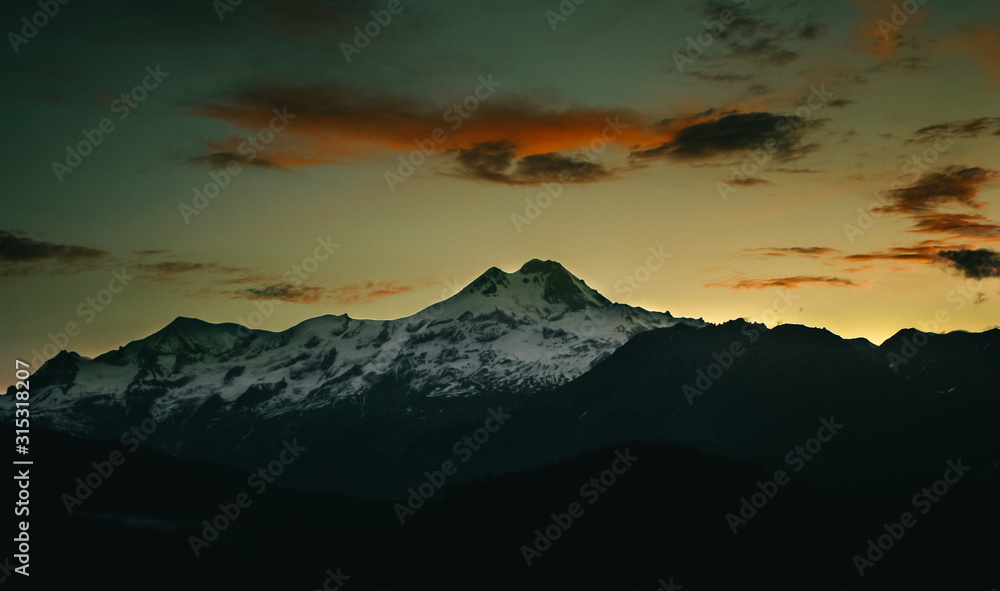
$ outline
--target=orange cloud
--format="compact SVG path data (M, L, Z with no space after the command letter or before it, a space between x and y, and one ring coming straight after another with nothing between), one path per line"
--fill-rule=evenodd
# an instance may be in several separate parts
M885 250L867 253L847 255L842 258L845 260L855 262L880 261L911 261L919 263L933 263L939 260L938 253L942 250L953 248L966 248L962 246L957 246L936 243L932 241L924 241L910 247L893 247Z
M902 7L904 3L900 0L854 0L854 4L863 9L858 22L859 27L858 36L865 51L876 57L884 59L896 57L903 31L907 27L919 24L926 19L926 8L921 6L912 14L907 14Z
M965 238L974 238L988 242L1000 242L1000 225L979 214L964 214L935 212L916 216L917 222L909 232L922 233L942 234Z
M946 40L946 45L970 55L981 62L991 76L994 84L1000 87L1000 27L994 26L964 27L962 38Z
M957 207L976 210L984 207L985 203L979 197L982 188L1000 179L1000 171L978 167L951 166L940 170L925 173L908 186L886 192L888 200L886 205L872 211L910 217L915 222L909 233L935 234L958 239L976 239L989 242L1000 242L1000 225L979 213L956 213L952 210Z
M378 282L367 281L362 283L350 284L328 290L328 294L332 297L335 303L345 305L350 305L362 303L369 303L377 299L414 291L420 287L415 285L400 285L398 281Z
M731 292L778 287L793 289L812 284L817 284L836 287L869 287L848 279L836 277L806 276L796 276L791 277L764 279L753 279L707 284L705 288L729 288Z
M193 109L197 115L226 121L240 128L253 132L267 127L274 116L271 109L283 108L294 117L286 130L276 134L273 143L260 152L261 156L278 165L308 164L363 155L379 150L410 152L423 146L434 152L467 149L484 142L509 139L517 144L518 156L576 150L603 142L627 146L670 137L671 125L654 131L641 123L634 113L621 110L594 108L547 109L523 99L500 102L496 98L435 108L415 101L391 97L365 96L355 91L332 87L307 87L303 88L278 88L238 95L226 104L204 105ZM233 137L207 144L215 152L238 152L244 138Z
M453 153L499 142L511 143L517 159L538 155L602 149L606 144L632 150L671 142L682 130L744 111L733 106L683 114L657 123L648 123L628 109L577 107L554 108L520 96L477 99L435 106L411 99L369 94L337 86L263 88L234 95L221 103L196 106L191 111L197 115L224 121L249 132L245 137L235 136L205 143L208 154L191 160L220 169L233 159L241 163L252 154L252 165L266 168L299 166L333 162L345 158L359 157L380 151ZM275 118L275 109L286 111L291 119L286 129L273 134L265 130ZM253 149L260 133L268 138L261 149Z

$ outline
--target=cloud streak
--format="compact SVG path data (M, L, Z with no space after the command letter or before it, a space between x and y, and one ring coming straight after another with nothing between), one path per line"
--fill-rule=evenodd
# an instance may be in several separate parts
M918 214L929 212L946 205L955 205L976 208L982 207L982 203L977 200L979 190L985 185L998 178L1000 174L996 171L979 167L952 166L939 171L925 173L909 186L889 191L887 196L891 203L877 210L881 213Z
M762 289L774 287L780 287L788 289L794 289L810 285L822 285L832 287L866 287L849 279L831 276L807 276L801 275L797 276L765 279L758 279L736 280L705 285L706 288L728 288L732 292Z
M377 282L369 281L345 285L330 289L327 292L334 303L344 305L368 304L378 299L415 291L422 286L402 284L398 280L384 282Z
M920 214L913 217L916 222L913 228L908 232L946 235L966 239L977 239L989 242L1000 242L1000 225L979 214L944 213L936 212Z
M912 138L907 140L906 143L930 143L945 137L975 138L988 133L992 131L992 135L1000 135L1000 118L992 117L981 117L972 119L948 122L927 126L917 130Z
M829 255L841 252L836 249L824 247L763 247L759 248L744 249L745 252L761 253L763 256L772 257L803 256L813 258L818 258L824 255Z
M295 286L285 283L248 288L240 291L231 297L253 300L275 300L287 302L310 304L318 303L323 295L324 290L320 287L312 286Z
M851 262L887 261L913 261L923 263L929 263L938 262L939 258L938 252L947 247L931 241L927 241L908 247L894 247L879 251L847 255L842 259Z
M737 186L748 186L769 185L773 185L772 181L764 179L752 177L738 177L730 180L729 184Z
M43 274L72 274L93 269L99 263L107 262L111 255L106 251L85 246L61 244L37 240L18 234L0 230L0 276L25 276Z
M94 259L108 256L109 252L84 246L60 244L36 240L6 232L0 232L0 261L9 262L33 262L47 260L51 260L63 262L71 262L83 259Z

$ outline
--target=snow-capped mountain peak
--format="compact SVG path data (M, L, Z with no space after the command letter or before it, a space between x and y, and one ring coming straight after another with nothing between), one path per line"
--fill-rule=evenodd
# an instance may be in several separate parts
M612 304L609 300L567 270L557 262L534 259L527 262L516 272L508 273L496 267L492 267L454 296L436 305L435 313L459 316L468 312L475 316L499 311L515 317L538 317L553 319L569 313L603 309Z
M194 414L220 418L232 412L270 418L344 408L362 418L372 404L382 412L410 412L434 397L458 397L500 392L524 397L553 389L585 373L639 332L685 323L699 328L705 323L610 302L555 261L530 260L512 274L493 267L449 299L403 319L381 321L326 315L307 320L282 332L253 330L234 324L214 324L182 316L151 335L92 360L74 356L51 371L36 399L53 424L69 432L112 434L118 426L80 408L100 408L103 416L140 412L183 419ZM51 370L47 365L38 370L44 374Z

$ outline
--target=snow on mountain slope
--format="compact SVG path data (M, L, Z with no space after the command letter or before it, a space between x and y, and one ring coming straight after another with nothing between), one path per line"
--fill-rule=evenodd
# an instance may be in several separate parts
M316 317L280 333L248 329L234 324L216 324L180 317L155 334L92 360L63 352L40 369L42 385L33 398L51 426L63 431L93 435L93 424L110 412L127 412L144 407L155 417L183 418L209 405L215 414L244 409L263 419L343 404L355 404L363 413L375 386L388 378L404 386L404 411L410 401L439 397L469 396L489 392L513 392L526 396L551 389L581 375L640 332L681 323L702 327L702 322L612 303L555 262L532 260L512 274L493 267L454 296L406 318L386 321L352 319L345 315Z

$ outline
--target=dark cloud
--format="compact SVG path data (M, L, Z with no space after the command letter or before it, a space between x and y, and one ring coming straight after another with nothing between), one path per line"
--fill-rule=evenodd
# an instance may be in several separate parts
M69 274L123 265L138 271L137 276L154 281L168 281L186 273L203 272L226 276L237 274L249 276L250 270L230 267L214 263L179 261L140 262L125 259L118 254L83 246L65 245L33 240L22 236L0 232L0 276L24 276L38 274ZM138 255L140 260L156 260L170 251L159 249L130 251L132 255Z
M555 153L534 154L518 159L516 155L516 146L512 141L503 140L479 143L468 149L459 150L456 160L460 168L460 176L467 178L516 185L535 185L547 182L574 183L594 182L610 178L613 174L600 164L572 158Z
M929 143L942 138L950 138L954 137L973 138L991 132L995 135L1000 134L1000 118L992 117L981 117L973 119L954 121L927 126L917 130L912 138L907 140L906 143Z
M842 108L854 103L855 101L847 99L840 98L829 101L828 106L836 108Z
M1000 277L1000 252L981 248L974 250L945 250L938 252L939 256L947 261L950 266L964 274L966 277L979 279Z
M728 183L732 185L741 186L772 185L773 183L769 180L752 177L736 177L729 180Z
M997 171L976 167L951 166L940 171L926 173L909 186L889 191L886 195L891 203L877 210L882 213L918 214L931 211L944 205L957 205L977 208L981 206L977 199L980 188L999 177Z
M182 273L211 270L220 270L219 264L211 263L197 263L178 261L166 261L150 264L142 264L139 266L142 272L151 275L163 277L176 275Z
M189 158L189 162L198 165L206 165L211 168L216 170L225 169L231 162L235 162L241 166L249 166L267 169L282 168L271 161L260 157L249 159L245 156L232 152L215 152L202 156Z
M827 24L808 23L802 27L798 34L799 38L809 40L815 40L825 35L827 31Z
M526 184L536 184L544 182L571 182L578 183L593 182L609 178L613 175L600 164L583 160L576 160L554 153L525 156L518 162L514 177Z
M375 300L415 291L426 286L420 283L405 284L399 281L365 281L332 288L302 285L298 286L286 283L261 284L238 291L230 297L254 300L273 300L306 304L323 304L352 305L371 303Z
M475 145L471 148L459 151L456 160L466 177L496 182L507 182L508 177L506 173L516 158L516 147L511 141L501 140L480 143Z
M295 286L285 283L248 288L240 291L233 297L254 300L275 300L298 303L317 303L323 294L323 288L312 286Z
M43 274L71 274L91 270L108 261L110 254L105 251L83 246L59 244L34 240L18 234L0 231L0 276L25 276Z
M633 157L642 159L663 157L678 160L704 160L751 150L764 149L768 146L771 157L778 161L795 159L815 149L816 145L802 145L801 138L806 131L818 127L822 122L818 120L809 120L796 116L782 116L764 112L728 115L716 120L692 125L679 130L673 139L651 148L631 153Z
M7 232L0 231L0 262L30 262L48 260L63 262L71 262L83 259L92 259L104 257L108 255L106 251L82 246L70 245L65 245L35 240Z

